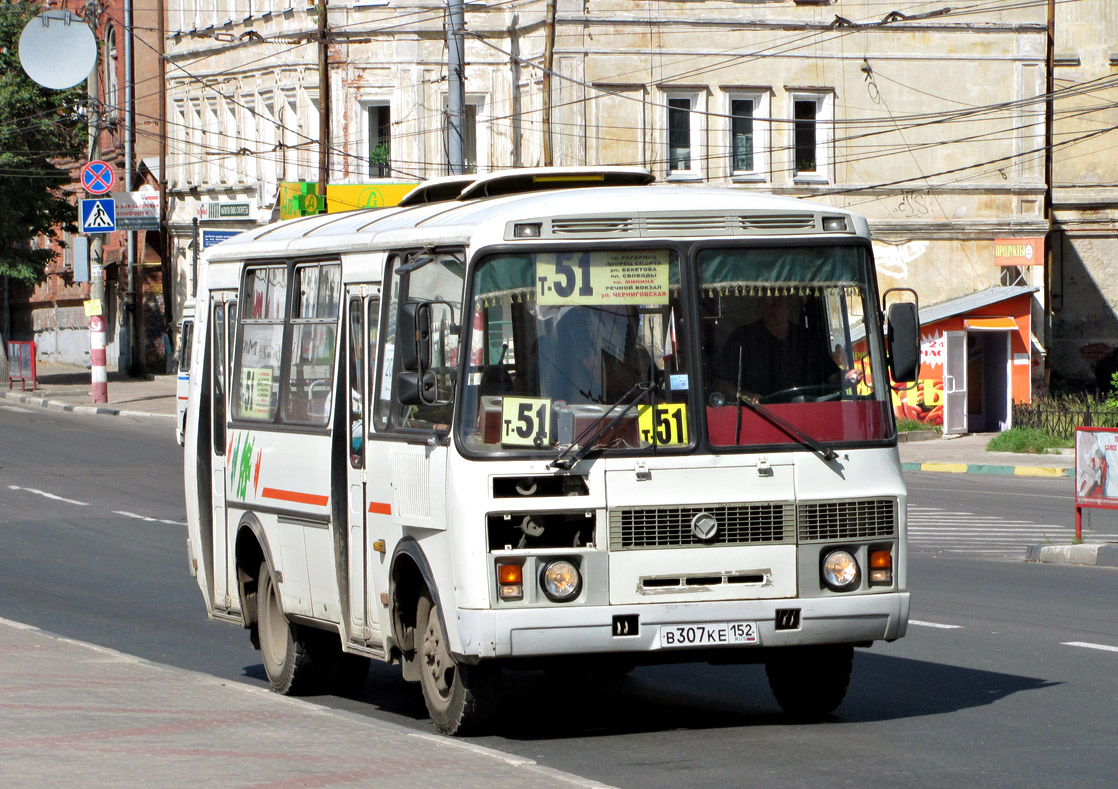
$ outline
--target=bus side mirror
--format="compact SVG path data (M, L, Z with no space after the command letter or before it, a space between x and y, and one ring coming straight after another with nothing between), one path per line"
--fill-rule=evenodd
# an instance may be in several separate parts
M412 302L401 304L398 321L397 346L401 355L401 370L421 373L430 366L431 348L431 337L430 304L425 302Z
M436 374L431 369L422 373L414 371L403 371L398 374L396 380L396 398L403 405L432 405L440 403Z
M887 346L891 378L897 383L911 383L917 381L920 364L919 327L917 304L909 302L900 302L889 305L887 323Z

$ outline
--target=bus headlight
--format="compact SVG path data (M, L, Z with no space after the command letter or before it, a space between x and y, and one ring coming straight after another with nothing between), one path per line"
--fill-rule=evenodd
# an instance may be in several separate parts
M566 602L577 597L581 589L582 582L581 575L578 569L570 560L554 560L545 565L540 574L540 585L546 596L553 602Z
M821 570L823 580L827 587L835 591L848 591L858 584L860 575L859 568L856 558L849 552L845 550L833 550L824 557Z

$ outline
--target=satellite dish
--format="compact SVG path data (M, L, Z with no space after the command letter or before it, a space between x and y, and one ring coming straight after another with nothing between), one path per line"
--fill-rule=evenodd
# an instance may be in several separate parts
M64 10L51 10L30 20L21 34L19 45L19 54L21 65L29 77L41 86L53 89L64 89L72 87L88 78L96 63L97 47L93 33L81 19Z

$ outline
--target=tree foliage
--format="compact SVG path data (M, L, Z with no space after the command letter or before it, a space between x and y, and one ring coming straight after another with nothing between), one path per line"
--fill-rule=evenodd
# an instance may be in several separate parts
M76 210L72 200L74 192L68 166L82 157L86 136L85 121L80 111L86 95L82 89L54 90L39 86L27 76L20 63L18 50L20 36L26 23L44 9L37 3L15 0L0 0L0 274L32 284L42 281L48 264L56 254L51 248L37 249L30 243L40 235L59 241L63 230L76 231Z

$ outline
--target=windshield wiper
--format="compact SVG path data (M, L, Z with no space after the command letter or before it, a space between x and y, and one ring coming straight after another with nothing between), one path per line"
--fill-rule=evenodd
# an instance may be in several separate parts
M745 405L791 437L820 456L824 461L832 461L837 457L837 453L830 447L821 443L781 418L764 406L746 397L741 397L739 402ZM740 435L735 435L735 441L740 443Z
M642 381L635 384L627 391L569 445L562 450L557 457L548 464L547 468L560 468L568 471L583 458L595 445L596 441L610 430L622 419L650 392L655 388L652 382ZM639 389L639 393L607 424L602 426L604 421L614 409ZM590 434L588 439L580 445L586 435ZM565 456L573 450L571 457Z

